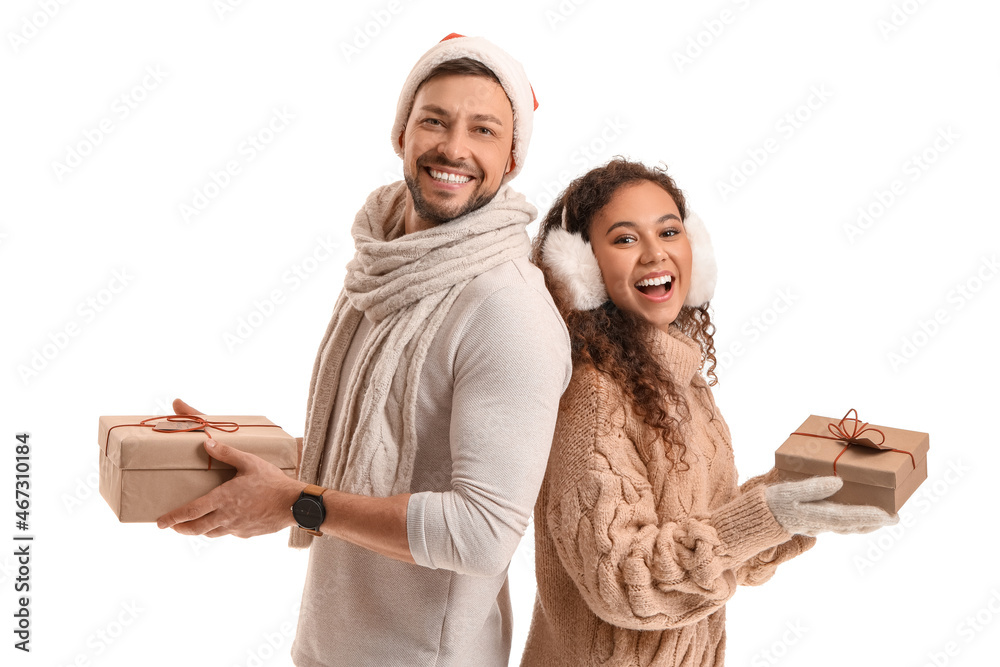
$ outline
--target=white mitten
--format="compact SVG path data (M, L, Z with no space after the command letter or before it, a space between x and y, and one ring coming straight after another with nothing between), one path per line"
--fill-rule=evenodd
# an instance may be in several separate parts
M801 481L779 483L768 487L766 491L766 498L769 508L783 528L790 533L815 536L822 532L830 531L843 534L867 533L898 522L898 516L888 514L879 507L848 505L822 500L837 492L843 485L842 479L835 476L809 478Z

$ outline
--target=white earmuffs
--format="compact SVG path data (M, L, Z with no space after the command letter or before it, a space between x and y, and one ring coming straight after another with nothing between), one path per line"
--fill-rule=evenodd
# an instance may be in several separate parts
M608 298L599 266L590 244L579 235L568 231L566 206L562 211L562 226L549 232L542 249L542 259L551 271L554 278L569 289L572 300L572 307L577 310L592 310L602 305ZM691 284L684 305L698 308L711 300L717 280L717 267L710 237L701 218L689 211L683 223L692 251L692 271Z

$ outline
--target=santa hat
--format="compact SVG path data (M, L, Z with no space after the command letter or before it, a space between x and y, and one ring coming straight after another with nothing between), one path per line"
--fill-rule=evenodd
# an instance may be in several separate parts
M549 231L542 250L542 260L550 270L553 277L568 290L571 298L571 307L575 310L593 310L609 300L599 266L590 244L579 234L568 231L567 211L564 205L562 212L562 225ZM689 211L683 223L692 251L692 271L691 282L684 306L699 307L711 300L717 280L717 266L710 238L703 222L697 215Z
M502 183L506 183L520 171L524 164L532 131L533 112L538 104L523 68L519 62L494 44L481 37L469 37L452 33L424 54L408 75L399 97L395 121L391 133L391 141L396 154L403 158L403 152L399 140L405 128L417 90L433 68L447 61L463 58L468 58L482 63L496 75L511 103L513 114L513 168L502 178Z

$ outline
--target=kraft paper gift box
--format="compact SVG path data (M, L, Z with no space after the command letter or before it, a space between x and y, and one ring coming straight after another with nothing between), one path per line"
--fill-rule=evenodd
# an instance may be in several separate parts
M775 465L782 480L793 481L815 476L837 475L844 480L843 488L828 499L847 504L877 506L894 515L927 477L927 454L929 447L929 435L925 433L869 424L848 418L852 411L842 420L812 415L775 451ZM854 436L849 447L847 438L840 438L829 429L840 427L839 435Z
M121 522L152 522L162 515L200 497L235 476L235 468L207 455L203 443L210 437L218 442L258 456L274 464L290 476L294 476L297 457L297 440L262 416L204 416L194 417L102 416L99 421L99 491ZM200 430L184 431L178 430L192 427ZM145 419L147 426L139 425Z

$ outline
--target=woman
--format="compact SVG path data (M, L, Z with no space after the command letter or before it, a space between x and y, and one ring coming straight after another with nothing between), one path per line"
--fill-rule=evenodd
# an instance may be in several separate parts
M574 375L561 403L553 446L535 513L537 599L521 667L574 665L723 665L724 606L739 584L759 585L771 577L777 565L811 548L819 531L867 532L893 520L879 509L818 502L840 488L839 478L816 478L794 483L778 483L773 471L738 486L729 433L701 371L715 384L715 359L708 303L714 290L715 266L707 233L698 218L688 212L684 196L665 171L618 158L572 182L544 219L533 249L533 261L540 266L572 335Z

